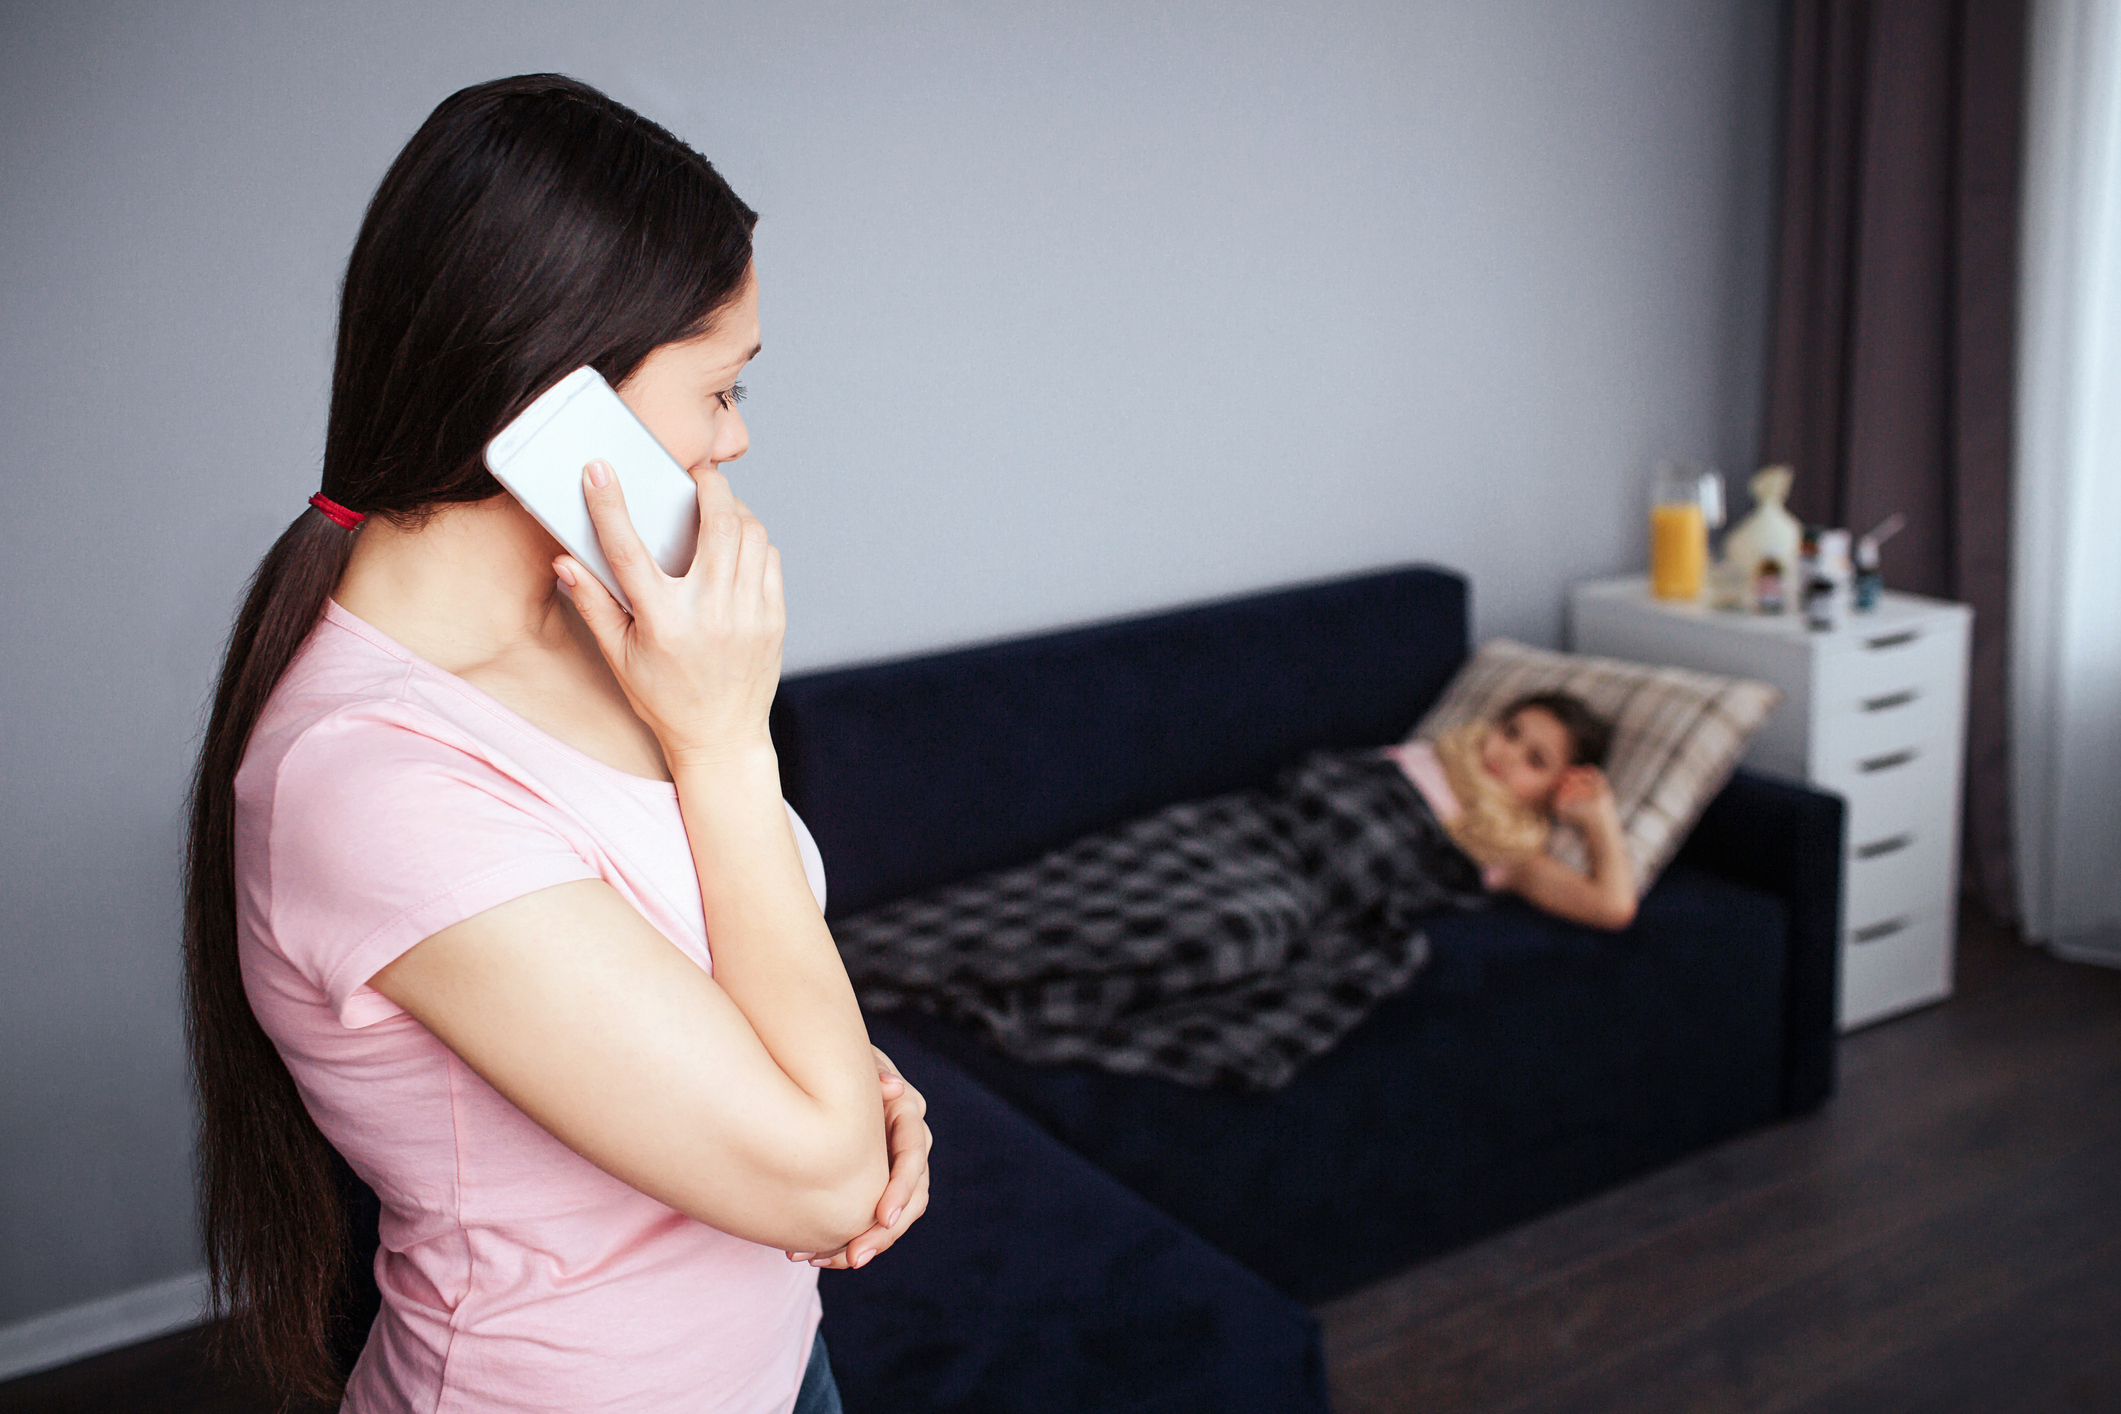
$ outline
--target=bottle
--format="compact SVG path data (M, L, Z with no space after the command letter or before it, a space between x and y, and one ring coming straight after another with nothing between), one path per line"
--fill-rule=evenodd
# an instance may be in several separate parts
M1855 554L1856 572L1854 591L1854 610L1865 614L1875 609L1882 595L1882 574L1879 568L1878 545L1866 536L1858 542Z
M1845 617L1852 604L1854 574L1851 555L1851 537L1845 529L1826 529L1819 532L1817 538L1817 564L1819 574L1829 582L1833 600L1831 612L1836 623Z
M1808 628L1814 631L1829 631L1834 627L1836 587L1821 553L1822 532L1815 527L1805 527L1800 544L1800 574L1799 597Z
M1772 609L1761 603L1756 595L1760 568L1765 562L1774 561L1779 579L1788 576L1798 561L1802 527L1784 506L1794 475L1786 464L1763 467L1748 482L1756 507L1725 537L1724 556L1729 562L1748 567L1756 586L1755 609L1763 613L1779 613L1791 606L1779 595Z
M1755 579L1754 595L1757 612L1766 615L1780 615L1785 611L1783 566L1777 560L1765 559L1760 562Z
M1814 631L1830 631L1835 627L1836 587L1833 581L1815 566L1808 576L1804 587L1803 602L1807 626Z
M1896 512L1857 541L1855 551L1854 609L1860 613L1874 610L1882 597L1883 585L1880 563L1880 546L1906 525L1906 516L1900 512Z

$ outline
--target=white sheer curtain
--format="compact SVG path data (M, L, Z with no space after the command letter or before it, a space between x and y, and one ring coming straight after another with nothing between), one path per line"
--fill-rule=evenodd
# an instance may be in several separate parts
M2121 965L2121 0L2036 0L2033 22L2018 415L2013 715L2018 874L2025 931L2065 955Z

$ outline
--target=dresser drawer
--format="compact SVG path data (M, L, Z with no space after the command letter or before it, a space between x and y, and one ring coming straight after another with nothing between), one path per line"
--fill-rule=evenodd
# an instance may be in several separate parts
M1964 670L1965 626L1952 619L1874 624L1853 623L1839 631L1847 636L1819 658L1817 716L1823 720L1854 711L1864 699L1890 694L1912 687L1955 691Z
M1847 839L1851 848L1862 847L1903 832L1929 829L1957 818L1956 783L1958 778L1956 741L1931 739L1858 758L1844 758L1814 775L1815 784L1843 795L1848 804Z
M1817 784L1845 795L1851 800L1908 796L1927 798L1927 791L1948 786L1958 769L1958 743L1954 738L1933 736L1877 744L1875 748L1861 751L1839 750L1830 755L1821 751L1811 777Z
M1962 694L1949 684L1911 682L1888 689L1843 694L1830 711L1823 711L1815 726L1816 740L1812 750L1812 770L1816 776L1829 772L1862 774L1866 763L1876 763L1905 748L1955 741Z
M1840 1024L1845 1030L1949 995L1951 986L1953 947L1951 916L1948 910L1890 919L1844 932L1840 994Z
M1947 911L1951 901L1956 840L1952 839L1953 821L1933 814L1930 819L1868 842L1853 838L1845 859L1844 928L1860 930L1921 914Z

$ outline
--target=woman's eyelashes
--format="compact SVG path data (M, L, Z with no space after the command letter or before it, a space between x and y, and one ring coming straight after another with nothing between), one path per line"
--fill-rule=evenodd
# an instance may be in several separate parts
M712 395L724 411L732 409L744 400L748 392L743 384L737 383L727 389L718 391Z

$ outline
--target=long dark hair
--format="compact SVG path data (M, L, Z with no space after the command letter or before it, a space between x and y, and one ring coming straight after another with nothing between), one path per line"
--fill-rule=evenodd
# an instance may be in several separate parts
M442 101L389 167L366 213L344 279L321 482L324 495L353 510L414 526L440 506L502 494L479 458L484 443L549 384L586 363L617 385L657 346L703 334L749 280L754 216L702 156L663 129L586 85L558 75L528 75L469 87ZM334 1400L343 1382L332 1354L334 1305L347 1289L349 1244L330 1146L303 1106L289 1072L249 1008L238 967L234 779L253 727L343 573L357 536L312 508L296 518L257 566L230 634L192 787L185 881L185 967L188 1041L201 1118L198 1149L203 1239L226 1348L286 1392Z

